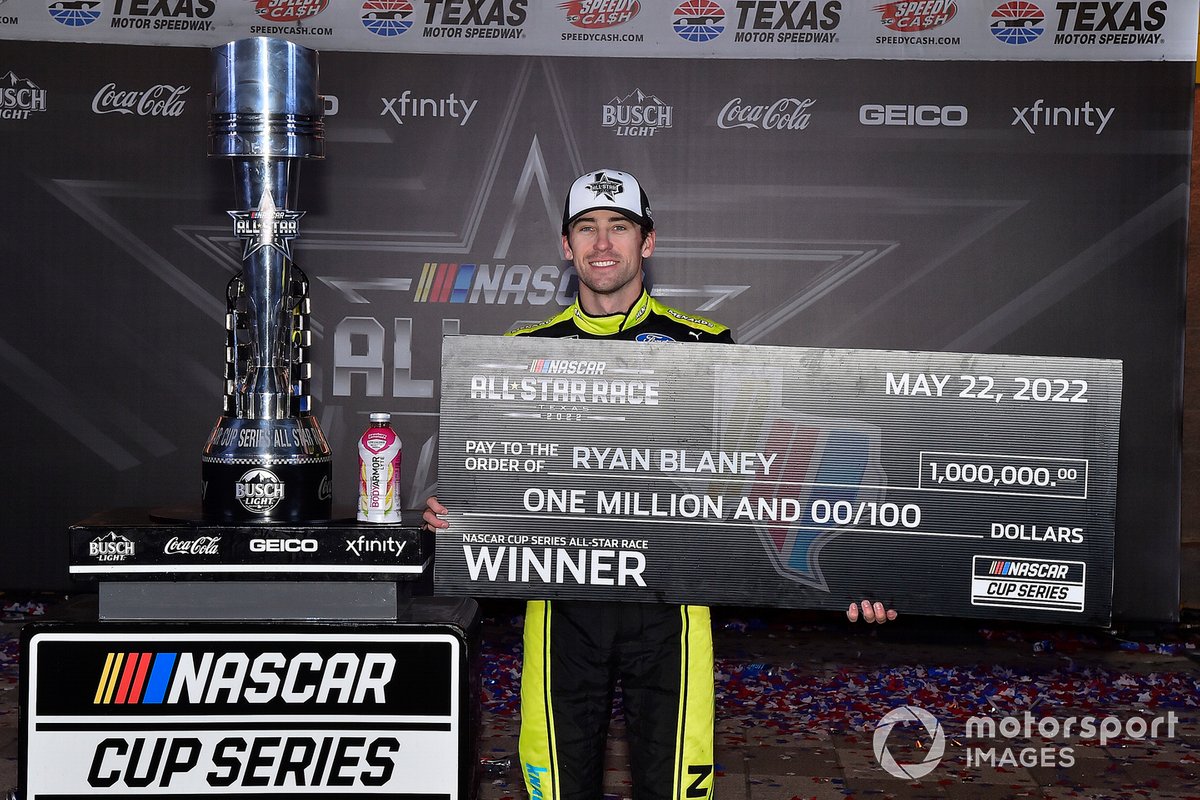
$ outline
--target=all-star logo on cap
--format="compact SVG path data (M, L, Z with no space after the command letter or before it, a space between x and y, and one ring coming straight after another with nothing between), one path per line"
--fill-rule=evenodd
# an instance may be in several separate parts
M619 180L609 176L602 172L597 172L592 183L587 184L587 188L594 192L596 199L602 196L611 202L615 202L615 195L622 193L624 190L624 184Z

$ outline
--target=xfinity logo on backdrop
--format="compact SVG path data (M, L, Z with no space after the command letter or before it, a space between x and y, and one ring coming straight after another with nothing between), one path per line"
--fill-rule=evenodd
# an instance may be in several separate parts
M360 536L356 539L346 539L346 552L361 558L364 553L387 553L398 557L402 554L408 542L390 537L383 539L369 539L365 536Z
M119 90L114 83L108 83L99 89L93 99L91 108L94 114L104 114L115 113L127 115L174 117L180 116L184 109L183 95L190 91L190 86L175 86L167 84L159 84L144 90Z
M1081 107L1057 107L1045 106L1045 99L1039 99L1029 106L1023 108L1011 107L1015 115L1011 125L1021 125L1031 134L1035 134L1038 127L1088 127L1097 129L1093 132L1098 135L1102 132L1115 112L1115 106L1106 110L1093 106L1087 100Z
M766 130L802 130L807 128L811 119L810 109L817 101L810 98L783 97L769 104L754 104L744 103L741 97L735 97L724 106L718 115L717 122L718 127L723 129L738 128L760 128Z
M469 102L457 98L452 91L447 98L417 98L412 96L411 90L406 90L398 97L381 99L383 106L380 116L389 115L399 124L403 125L405 118L420 117L448 117L460 120L459 126L465 126L479 100L474 99Z
M644 94L639 87L623 98L614 98L602 108L602 123L604 127L614 129L617 136L652 136L660 129L673 127L673 107L665 104L657 96Z
M965 106L958 105L938 106L934 105L872 104L863 104L859 111L859 123L866 126L931 126L960 127L967 125L968 111Z

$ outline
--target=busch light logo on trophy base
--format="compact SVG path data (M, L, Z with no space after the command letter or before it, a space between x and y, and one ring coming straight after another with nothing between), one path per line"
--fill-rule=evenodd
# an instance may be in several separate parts
M242 270L227 286L227 335L224 408L205 446L202 461L202 510L206 520L222 522L296 522L328 520L332 512L331 451L311 408L307 385L312 371L306 355L310 344L308 281L292 260L291 240L297 237L302 212L296 210L300 161L324 158L323 101L317 91L317 52L283 40L254 37L213 48L213 92L210 96L209 156L232 161L236 210L230 211L236 237L243 242Z

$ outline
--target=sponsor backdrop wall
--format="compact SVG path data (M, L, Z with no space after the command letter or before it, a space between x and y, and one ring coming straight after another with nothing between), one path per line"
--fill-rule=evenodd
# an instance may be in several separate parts
M1180 414L1185 238L1197 3L1178 0L1031 3L720 0L533 3L522 0L375 0L342 3L251 0L0 0L0 182L5 200L0 328L0 405L5 421L2 587L66 588L66 526L100 508L199 504L200 449L220 409L225 284L239 267L241 247L226 213L233 199L229 166L206 158L207 47L253 34L281 35L321 50L321 89L327 96L328 160L302 168L298 262L312 281L316 407L335 452L335 505L348 510L355 493L355 441L371 411L391 411L404 440L405 502L416 507L435 486L440 343L446 333L500 333L516 320L541 320L572 298L574 280L557 244L562 195L575 174L607 166L631 170L647 185L661 232L648 276L658 297L732 325L741 343L1114 358L1124 361L1114 611L1119 619L1170 619L1178 614Z

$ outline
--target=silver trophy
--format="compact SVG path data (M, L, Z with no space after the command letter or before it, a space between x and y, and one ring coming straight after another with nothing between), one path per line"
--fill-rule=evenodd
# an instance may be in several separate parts
M328 520L332 512L331 451L315 416L307 392L312 369L306 355L310 344L308 281L293 261L290 243L298 234L301 212L296 210L300 161L324 157L323 100L318 93L317 52L284 40L253 37L213 48L213 91L210 97L209 156L232 161L235 186L234 232L243 241L242 270L227 286L227 336L224 408L205 446L202 461L202 511L206 520L222 522L296 522Z

